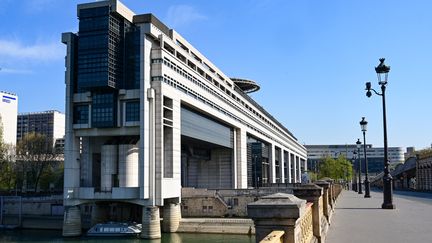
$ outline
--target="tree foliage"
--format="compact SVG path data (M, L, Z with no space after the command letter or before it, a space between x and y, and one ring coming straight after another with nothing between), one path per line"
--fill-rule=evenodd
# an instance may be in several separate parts
M53 166L60 160L60 156L53 148L52 144L44 135L32 132L25 135L17 144L16 153L17 151L17 177L19 184L28 186L33 188L36 193L41 179L45 175L49 177L53 175L49 173L53 168Z
M319 167L318 178L322 178L327 177L332 178L338 180L342 179L345 180L349 180L351 179L353 175L353 171L351 162L341 155L336 159L329 157L323 158L319 165Z
M11 190L15 185L15 177L13 159L13 146L12 146L3 142L3 126L1 120L1 115L0 118L0 190Z

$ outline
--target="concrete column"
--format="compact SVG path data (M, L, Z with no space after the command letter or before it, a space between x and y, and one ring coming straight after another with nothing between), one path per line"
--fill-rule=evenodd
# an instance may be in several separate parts
M79 236L81 235L81 214L80 210L78 206L69 206L65 208L63 224L63 228L62 235L66 237L70 237Z
M140 237L144 239L157 239L161 238L160 218L159 209L157 206L144 206L142 210L143 210L142 215L142 231Z
M281 182L284 183L285 183L285 177L286 179L285 170L285 150L281 148L281 157L280 161L281 177Z
M288 152L288 162L287 160L288 168L288 182L291 183L292 181L292 176L291 169L292 171L291 162L291 154L292 153Z
M236 136L236 157L237 187L235 188L242 189L246 189L248 185L247 184L247 135L245 130L243 129L237 129Z
M270 156L271 158L270 163L271 173L271 177L269 181L271 183L276 183L276 174L275 157L275 146L274 144L270 144L270 151L271 155Z
M292 176L293 176L293 183L299 182L297 180L297 157L294 153L293 161L294 171L293 169L294 173Z
M179 226L181 217L181 213L180 204L178 203L169 203L164 205L163 210L163 215L162 228L163 232L167 232L172 233L176 232Z
M92 206L91 217L91 224L92 226L98 223L102 223L106 221L107 221L109 213L109 212L108 208L103 206L104 205L96 205L96 204Z
M255 226L255 232L256 230L255 238L257 243L274 230L284 230L283 242L302 242L299 225L299 220L304 214L306 206L306 201L298 198L291 194L277 193L265 197L253 203L249 203L247 208L248 217L253 219Z
M323 221L326 223L322 223L322 217L326 217L323 215L323 197L322 199L323 192L322 188L314 184L306 184L299 187L293 188L293 192L296 197L306 200L313 203L312 208L313 230L313 235L317 238L319 243L325 242L325 234L328 228L327 220ZM324 232L324 234L321 233Z

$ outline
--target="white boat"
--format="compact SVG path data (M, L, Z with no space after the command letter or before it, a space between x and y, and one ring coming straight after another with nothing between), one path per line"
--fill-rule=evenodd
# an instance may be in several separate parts
M142 225L140 224L131 223L113 222L109 222L105 223L98 223L88 230L87 235L90 236L135 236L140 234L141 233Z

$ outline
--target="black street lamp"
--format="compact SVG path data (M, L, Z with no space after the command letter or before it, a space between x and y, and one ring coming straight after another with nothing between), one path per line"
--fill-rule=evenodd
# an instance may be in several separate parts
M368 164L366 150L366 144L365 133L367 130L367 123L368 123L365 119L365 117L362 117L362 119L360 122L361 129L363 133L363 140L364 140L363 144L364 150L365 176L364 184L365 186L365 198L370 198L370 183L368 177Z
M353 154L352 161L354 170L353 177L353 186L352 184L353 191L357 192L357 178L356 174L357 172L355 170L355 162L357 153L354 149Z
M359 138L356 143L358 152L358 178L359 176L358 181L358 194L362 194L362 190L361 175L361 160L360 151L361 143Z
M390 67L384 64L385 58L380 58L380 63L375 69L382 92L380 93L371 88L371 83L369 82L366 83L366 87L367 93L366 91L367 98L372 96L371 89L376 95L382 96L383 116L383 121L384 143L384 166L383 187L383 198L384 198L382 206L383 209L395 209L395 205L393 203L392 181L392 177L389 172L389 168L387 134L386 116L385 93L386 87L388 79L388 74L390 70Z

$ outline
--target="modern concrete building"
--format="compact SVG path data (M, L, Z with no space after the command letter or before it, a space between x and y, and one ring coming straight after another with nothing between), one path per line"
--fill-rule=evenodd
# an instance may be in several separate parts
M64 197L65 213L63 235L80 235L80 205L92 205L91 218L94 223L103 220L134 220L143 222L142 238L160 238L159 221L159 207L163 206L164 224L170 224L169 231L174 231L178 220L181 187L210 188L249 188L277 182L300 182L302 170L306 169L306 148L299 143L294 135L246 94L260 89L253 80L228 77L174 30L168 27L151 14L137 15L118 1L112 0L78 5L79 33L63 33L61 41L67 45L66 68L66 116Z
M321 160L326 157L336 158L342 155L351 161L354 156L353 152L357 150L356 144L346 144L344 145L304 145L307 149L307 159L308 167L312 170L316 170ZM367 144L366 152L368 163L368 169L369 173L378 173L383 171L384 165L383 161L384 157L384 148L374 148L371 144ZM388 147L388 156L390 163L402 163L406 160L404 155L405 149L402 147ZM360 156L362 164L362 170L364 173L364 159L363 144L360 150ZM358 162L356 159L355 164L355 168L357 168Z
M21 113L18 115L17 126L17 130L16 135L17 141L21 140L26 134L32 132L39 133L46 136L47 140L54 146L63 146L65 133L65 114L55 110L48 110L50 111L37 112Z
M16 144L17 128L16 126L17 122L18 103L18 99L17 95L3 91L0 91L1 102L0 103L0 120L3 131L3 142L9 144L14 145Z

